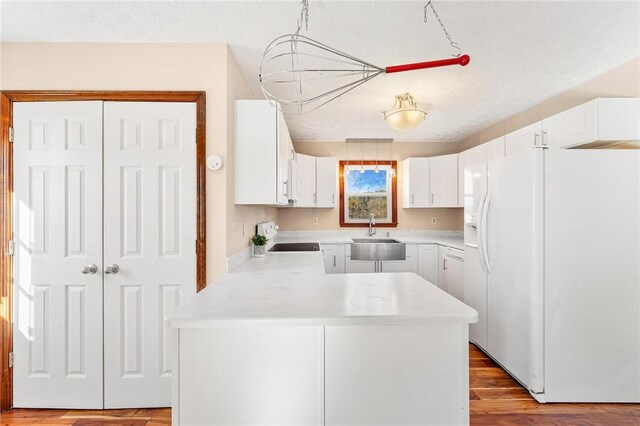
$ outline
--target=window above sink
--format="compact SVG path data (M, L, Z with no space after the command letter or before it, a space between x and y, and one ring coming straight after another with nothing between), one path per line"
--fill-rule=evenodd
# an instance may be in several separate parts
M397 167L395 161L381 160L377 161L358 161L352 162L340 161L340 227L369 227L369 218L372 213L377 227L397 227Z

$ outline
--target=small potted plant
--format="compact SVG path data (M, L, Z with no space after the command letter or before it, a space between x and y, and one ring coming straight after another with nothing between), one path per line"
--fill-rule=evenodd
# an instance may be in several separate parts
M267 241L267 240L266 236L257 234L252 237L251 241L253 246L253 253L254 257L264 257L265 255L265 248Z

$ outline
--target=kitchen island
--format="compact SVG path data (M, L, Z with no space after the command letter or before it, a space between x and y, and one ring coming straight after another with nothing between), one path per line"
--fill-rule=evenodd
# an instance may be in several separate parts
M245 266L246 272L228 274L210 285L176 311L170 318L173 329L173 422L177 425L323 425L387 425L391 424L458 425L468 423L468 324L477 321L477 312L414 273L343 274L326 275L315 269L309 272L295 270L297 265L323 261L319 252L303 253L269 253L265 259L251 259L255 266Z

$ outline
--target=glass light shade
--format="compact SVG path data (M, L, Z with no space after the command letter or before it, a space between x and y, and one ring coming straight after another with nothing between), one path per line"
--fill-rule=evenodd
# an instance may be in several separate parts
M424 121L426 114L424 110L420 109L412 96L408 93L397 95L394 106L391 110L383 112L385 120L393 128L400 131L407 130L417 127Z

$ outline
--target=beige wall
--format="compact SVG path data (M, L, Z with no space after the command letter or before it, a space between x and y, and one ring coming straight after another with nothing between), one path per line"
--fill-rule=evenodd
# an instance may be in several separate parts
M225 271L226 254L247 244L247 239L233 240L231 244L227 244L228 214L247 220L250 231L257 220L266 216L269 210L259 207L247 207L239 213L227 208L229 197L233 198L232 149L233 137L229 129L234 117L229 112L236 91L245 90L246 82L238 82L236 69L229 75L228 65L230 57L227 45L206 43L190 44L172 43L168 44L116 43L87 44L81 43L2 43L0 53L0 90L52 89L70 90L206 90L207 134L207 154L216 153L222 156L226 165L218 172L207 171L207 280L211 281ZM228 78L231 82L233 94L227 94Z
M403 209L401 196L402 192L402 180L403 174L401 161L409 157L423 157L448 154L458 152L458 143L393 143L391 157L389 159L389 144L383 143L378 146L378 158L382 160L398 160L398 229L416 229L461 230L463 226L463 209ZM282 230L316 230L339 229L339 208L325 209L278 209L278 222ZM347 142L294 142L294 149L299 153L317 156L333 156L341 160L347 160ZM364 143L362 147L363 154L360 156L360 144L352 143L349 148L349 159L376 160L375 143ZM437 225L431 225L431 216L437 216ZM314 215L318 217L318 225L312 225L312 219Z
M551 98L528 109L517 113L513 116L467 138L461 142L461 149L464 150L496 138L560 112L598 97L640 97L640 56L629 61Z

